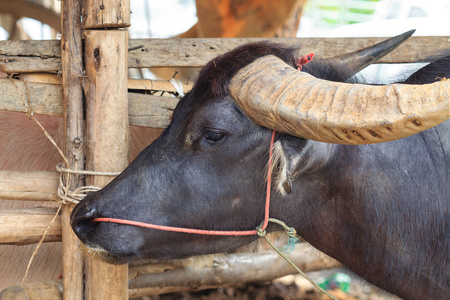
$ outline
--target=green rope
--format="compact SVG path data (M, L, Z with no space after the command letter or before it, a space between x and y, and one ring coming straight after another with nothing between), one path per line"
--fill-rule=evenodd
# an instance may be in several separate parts
M317 289L329 297L334 300L339 300L339 299L330 294L316 283L307 275L296 266L283 252L287 250L288 251L292 252L296 242L298 242L298 237L297 239L296 231L293 227L289 227L283 222L277 219L269 218L269 222L277 223L282 226L285 230L289 238L288 245L281 250L276 247L266 236L266 230L262 230L261 225L256 228L259 236L264 238L267 243L281 256L300 274L306 279Z

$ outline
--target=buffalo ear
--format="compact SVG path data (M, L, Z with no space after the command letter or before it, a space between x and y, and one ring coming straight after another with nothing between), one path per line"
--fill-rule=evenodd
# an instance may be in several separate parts
M300 161L301 154L303 149L307 142L307 140L292 136L283 134L275 145L274 150L274 165L276 169L275 179L277 190L282 194L290 194L292 191L292 185L291 174L293 174L297 166Z

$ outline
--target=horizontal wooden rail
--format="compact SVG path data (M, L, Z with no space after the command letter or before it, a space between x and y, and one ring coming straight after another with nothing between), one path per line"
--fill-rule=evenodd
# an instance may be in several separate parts
M130 267L129 279L130 298L174 292L185 291L191 291L228 286L249 282L260 282L269 281L282 276L293 274L297 272L279 255L270 249L259 253L240 253L214 257L209 264L201 267L182 267L175 268L172 266L162 271L150 272L134 267ZM293 262L305 272L315 271L333 268L341 266L337 261L331 259L327 256L320 254L307 243L301 243L296 246L295 250L290 256ZM138 275L134 275L137 271Z
M42 207L35 207L37 208L17 209L10 209L0 210L0 244L15 245L24 245L37 243L42 237L47 228L50 224L55 215L57 210L56 208ZM62 235L60 217L59 215L45 236L44 242L52 242L61 241Z
M273 251L269 250L259 253L232 254L215 257L204 266L181 267L159 264L136 266L129 266L129 299L165 293L187 291L194 291L246 283L268 281L286 275L295 273L294 269ZM33 296L38 295L43 299L62 299L62 280L49 281L32 283L5 289L0 295L0 299L19 299L16 297L25 295L34 300ZM303 271L308 272L329 269L341 266L337 261L331 259L315 250L305 243L300 243L290 257Z
M44 201L48 201L57 191L59 180L59 173L48 171L8 171L0 170L0 200L23 200Z
M234 48L245 43L266 40L262 38L212 38L208 39L134 39L129 41L128 68L177 67L197 67L205 65L209 60ZM0 71L7 73L56 72L60 71L60 41L55 40L47 41L0 41ZM368 38L284 38L270 39L270 41L291 45L302 45L302 53L315 52L318 57L331 57L358 50L384 40L387 38ZM423 61L430 55L438 51L450 49L450 36L419 37L411 38L397 49L380 60L379 63L407 63Z
M179 100L177 98L161 96L154 96L147 94L128 92L129 108L129 121L131 125L159 128L165 128L169 123L172 112ZM33 113L56 116L62 116L62 93L61 86L57 84L49 84L33 82L28 82L27 85L30 102ZM0 93L1 97L0 104L0 110L9 111L22 112L26 113L27 109L21 96L22 95L27 102L27 94L24 83L19 80L14 80L15 84L8 79L0 79ZM149 85L153 85L153 89L160 89L167 88L170 90L175 88L166 81L154 81L151 83L147 80L135 81L137 80L130 80L131 84L129 86L134 90L143 89L147 89ZM183 89L187 92L191 85L184 84Z
M164 128L168 126L170 122L171 116L179 100L178 98L174 98L148 95L135 93L128 93L129 124L131 125L148 127L159 128Z

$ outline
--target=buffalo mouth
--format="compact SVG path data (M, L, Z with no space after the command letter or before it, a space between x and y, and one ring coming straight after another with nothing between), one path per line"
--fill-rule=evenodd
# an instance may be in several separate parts
M136 259L137 254L127 247L117 249L111 246L116 241L106 241L102 238L101 227L109 224L102 224L92 221L93 219L86 218L74 225L74 230L82 243L80 246L81 253L87 257L93 257L111 264L121 264L128 263Z
M101 227L105 225L98 222L92 221L96 218L102 217L95 208L89 208L87 203L81 203L74 208L71 215L71 226L76 235L82 243L80 249L83 255L93 257L112 264L121 264L129 262L135 255L127 252L121 253L112 249L108 249L108 243L101 242Z
M131 255L127 255L125 256L121 255L117 255L99 246L91 244L91 245L82 243L80 246L80 250L82 254L86 257L93 257L93 258L101 260L110 264L113 264L118 265L128 263L133 260L133 256Z

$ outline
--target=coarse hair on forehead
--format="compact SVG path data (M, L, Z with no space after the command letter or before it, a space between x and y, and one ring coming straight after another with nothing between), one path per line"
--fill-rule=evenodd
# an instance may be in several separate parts
M187 116L190 111L202 104L209 99L213 99L224 96L229 95L229 85L233 76L237 74L239 70L261 57L268 55L273 55L278 57L291 66L295 66L294 55L300 46L291 47L280 44L265 42L257 42L240 46L225 54L219 56L208 62L200 72L197 80L192 90L181 100L179 105L174 113L174 119L177 114Z
M197 82L197 88L201 91L206 91L210 92L212 97L227 95L230 82L233 76L237 74L239 70L245 67L259 58L269 55L277 56L288 64L294 67L294 54L300 47L291 47L280 44L265 42L258 42L241 46L223 55L219 56L207 63L200 73Z

